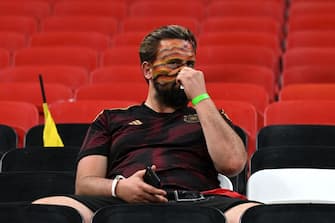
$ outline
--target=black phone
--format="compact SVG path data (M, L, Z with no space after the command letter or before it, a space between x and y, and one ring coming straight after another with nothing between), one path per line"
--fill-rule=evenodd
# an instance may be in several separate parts
M158 176L152 169L149 165L147 168L146 166L146 170L145 174L143 178L145 182L157 188L161 188L160 178Z

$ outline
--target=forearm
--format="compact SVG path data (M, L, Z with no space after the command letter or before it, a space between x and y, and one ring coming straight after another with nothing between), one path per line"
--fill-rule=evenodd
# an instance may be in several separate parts
M211 99L205 99L196 105L195 107L203 130L207 145L209 154L211 157L218 172L222 173L226 175L235 175L241 171L244 167L246 163L247 159L247 154L243 143L241 139L235 132L231 127L222 117L214 103Z
M112 196L112 180L110 179L92 176L85 176L76 180L75 194L82 195L89 195L108 196Z

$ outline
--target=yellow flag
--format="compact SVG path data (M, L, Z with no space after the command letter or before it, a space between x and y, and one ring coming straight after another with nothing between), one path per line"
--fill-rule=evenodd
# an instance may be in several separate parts
M44 126L43 135L44 147L53 147L57 146L62 147L64 146L61 138L60 137L58 132L54 121L49 110L47 103L43 103L43 108L45 121Z

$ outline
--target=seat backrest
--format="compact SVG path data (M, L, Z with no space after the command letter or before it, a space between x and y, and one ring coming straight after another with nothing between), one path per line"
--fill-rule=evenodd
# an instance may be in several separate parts
M298 16L290 17L287 23L287 33L289 33L299 31L313 31L311 30L319 31L324 30L322 31L334 30L335 26L335 18L334 14L313 14L311 15L302 15Z
M150 17L146 16L133 16L129 15L123 19L120 23L120 31L124 32L137 31L147 33L151 31L155 28L168 24L179 24L186 27L196 34L199 32L199 22L197 19L187 16L156 16L154 20Z
M5 152L9 150L17 147L18 143L18 136L14 128L10 126L4 124L0 124L0 156Z
M327 125L335 123L335 117L333 113L335 106L335 101L317 100L301 100L297 101L280 101L272 103L268 105L264 112L264 126L270 125L283 124L316 124Z
M0 70L0 82L4 83L5 82L12 83L10 82L18 83L16 82L29 83L34 82L36 83L39 79L39 75L42 75L44 83L49 84L55 83L64 85L73 90L77 89L78 87L89 83L89 72L85 68L77 66L59 65L43 66L31 65L29 66L18 66Z
M0 83L0 101L21 101L30 103L34 105L38 108L41 113L42 109L42 104L43 102L42 97L41 88L38 82L38 79L36 79L36 83L32 83L28 82L24 83L17 83L13 82L9 83ZM44 85L46 97L48 103L52 103L59 100L63 100L67 101L73 98L73 93L71 88L61 84L51 83L45 83Z
M68 47L51 47L30 47L18 50L15 54L14 59L14 66L33 65L64 65L79 66L84 68L90 71L95 69L98 65L98 52L92 49L84 47L66 46Z
M230 64L224 64L220 65L207 65L197 66L197 68L203 71L205 76L206 83L213 82L240 83L246 83L255 84L265 88L268 94L271 101L273 101L276 93L275 79L275 75L272 70L262 66L254 65Z
M156 16L154 17L163 16L176 16L174 17L182 16L186 16L200 20L204 17L204 4L198 2L192 1L187 4L187 7L180 7L180 2L176 1L163 2L153 1L136 1L130 5L128 12L130 16L138 16L136 17L145 16Z
M35 125L39 124L39 113L37 107L33 104L25 102L13 101L0 101L0 123L7 125L15 129L18 136L18 145L22 145L23 139L25 134L28 129Z
M31 41L30 45L34 47L39 46L39 47L46 46L70 46L87 47L100 52L104 50L110 46L111 38L105 34L94 32L81 32L59 31L57 32L42 32L36 33L31 36Z
M335 32L333 31L320 31L314 30L310 31L309 30L305 31L301 31L289 33L288 34L286 41L287 41L286 45L286 49L292 49L298 47L316 47L314 48L321 47L334 47L335 45Z
M335 217L335 204L310 204L306 203L304 204L273 204L261 205L255 206L249 209L242 215L240 223L265 223L269 222L276 223L283 223L281 222L292 223L300 222L309 223L313 223L317 222L322 223L327 223L332 221Z
M83 86L77 89L76 96L76 100L117 100L136 101L138 104L144 101L146 97L147 89L148 88L147 83L143 82L139 83L135 82L119 82L117 83L99 83L88 85ZM136 89L136 93L134 93L134 89Z
M89 32L96 32L110 36L114 35L118 29L118 22L115 18L111 17L91 16L52 16L45 18L42 22L41 27L41 31L48 31L46 32L54 31Z
M286 51L283 56L283 69L285 70L290 69L294 67L304 66L308 65L309 66L313 65L314 66L326 66L333 65L335 62L335 51L331 48L317 48L302 47L298 48L293 48L289 50Z
M290 84L317 83L335 83L335 66L333 65L325 65L319 66L308 65L304 66L299 66L290 68L283 71L282 76L282 86L285 86Z
M65 146L75 147L79 147L81 146L86 135L86 133L90 125L90 123L56 123L56 127L62 141ZM25 135L24 140L23 146L26 147L43 146L43 133L44 125L42 124L40 125L36 125L29 129ZM74 115L75 114L79 114L79 112L75 111L77 112L72 111Z
M104 100L99 100L98 98L95 100L79 100L72 102L62 102L54 103L50 105L50 110L56 123L91 123L97 116L100 113L105 109L124 108L138 103L134 100Z
M274 19L283 25L284 19L284 5L281 3L273 1L255 1L251 2L243 1L211 1L206 8L206 17L213 16L230 16L243 17L247 15L249 17L262 17L265 19L270 18Z
M31 202L39 198L53 195L66 194L74 194L75 172L55 171L23 171L21 172L0 172L0 202Z
M1 31L0 29L0 47L9 51L11 55L13 54L15 50L20 49L26 47L28 42L26 37L24 34L15 32L13 31Z
M258 150L268 147L277 146L294 146L311 145L318 146L316 145L331 146L335 146L335 141L333 140L335 136L335 126L331 125L313 125L285 124L280 125L269 125L264 127L260 129L257 135L257 144L256 146Z
M71 16L95 16L112 17L118 20L122 20L126 16L127 12L127 5L125 2L117 1L104 2L92 1L56 1L54 5L53 10L54 15L58 16L62 16L66 15Z
M138 53L138 46L135 46L128 45L124 46L115 46L107 49L102 53L101 64L102 66L117 65L128 65L139 66L140 62L139 56Z
M32 223L46 223L44 222L53 223L62 223L67 222L80 223L84 222L79 212L74 208L67 206L59 205L55 205L47 204L49 205L40 204L18 203L12 204L6 203L4 204L0 204L0 221L3 222L19 223L23 222Z
M294 100L334 100L335 98L335 83L329 84L324 83L320 84L316 83L306 83L302 84L292 84L288 86L285 86L280 90L279 95L279 100L283 101Z
M138 222L138 218L147 223L161 222L168 223L177 223L184 222L201 223L206 222L210 223L225 222L225 218L223 214L218 210L213 208L205 207L200 207L192 205L163 204L158 204L154 205L150 204L130 204L117 206L107 207L101 209L93 215L92 223L99 223L112 221L116 223L126 222L129 223L133 223Z
M1 172L24 171L75 171L76 167L76 161L77 155L79 151L79 147L57 147L53 148L35 147L30 148L27 147L23 148L18 148L7 151L1 158Z
M283 38L283 34L282 27L280 23L274 19L265 19L262 17L247 17L225 16L216 16L208 17L202 20L200 26L201 33L212 32L220 32L223 30L237 31L260 32L270 33L279 37L279 39Z
M14 16L26 16L34 18L38 21L43 19L51 14L51 8L49 4L50 3L38 1L31 1L29 2L23 1L19 4L15 2L7 1L1 1L0 4L0 15L9 16L13 15Z
M274 73L278 74L279 57L275 55L273 51L265 47L255 46L230 46L213 45L209 46L199 46L197 53L197 65L207 65L214 64L214 65L229 64L256 65L265 67L271 69Z
M91 83L112 83L116 84L120 82L137 82L141 83L146 81L138 65L110 65L108 66L99 68L92 71L90 75L91 77Z
M9 66L11 61L10 60L10 52L8 50L0 48L0 68L5 68Z
M0 29L1 31L12 32L16 32L22 34L27 38L38 30L38 23L34 18L25 16L16 16L12 15L10 16L0 16Z

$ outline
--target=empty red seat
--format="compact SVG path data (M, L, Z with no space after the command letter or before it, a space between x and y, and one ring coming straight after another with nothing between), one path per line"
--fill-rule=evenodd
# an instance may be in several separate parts
M21 66L13 67L1 70L0 71L0 82L4 83L7 82L18 82L23 83L28 82L32 82L36 83L39 79L39 75L43 75L42 76L45 83L55 83L62 84L74 90L83 85L88 84L89 80L89 74L87 70L81 67L73 66L63 66Z
M42 47L47 46L70 46L87 47L100 52L111 46L111 38L108 36L100 33L94 32L72 32L68 31L66 32L42 32L36 33L31 36L31 46L38 46Z
M199 31L199 21L196 19L191 17L183 16L158 16L153 19L149 16L127 16L121 21L120 26L120 30L123 32L138 31L147 33L153 30L154 29L164 25L177 24L181 25L190 29L193 33L197 34Z
M54 119L56 123L91 123L95 119L97 115L105 109L125 108L131 105L138 104L137 102L128 100L78 100L71 102L60 102L52 103L49 107Z
M319 14L315 15L305 15L290 17L287 24L287 33L289 33L299 31L327 31L331 31L335 29L335 15L333 14Z
M334 100L335 102L335 83L331 84L321 84L313 83L315 84L309 83L311 84L294 84L288 85L282 88L279 95L279 99L283 101L292 100Z
M27 42L28 42L26 37L24 34L15 32L7 31L1 31L0 29L0 48L2 48L8 50L12 55L15 50L23 48L27 46Z
M0 31L3 32L14 32L22 34L24 34L27 39L31 34L32 34L36 32L38 28L38 23L34 18L25 16L0 16Z
M327 65L312 65L298 66L287 69L283 70L282 81L283 86L290 85L290 84L317 83L335 83L335 65L331 64Z
M42 102L43 104L42 95L41 89L38 78L35 83L0 83L0 101L19 101L26 102L30 103L34 105L38 108L41 113L42 111ZM64 85L51 83L45 83L44 85L47 102L50 103L61 100L69 100L73 99L73 94L72 89Z
M8 50L0 48L0 68L4 68L9 66L10 64L10 54Z
M305 47L316 48L321 47L319 48L335 47L335 30L331 31L332 30L326 31L313 31L306 30L308 31L298 31L289 33L286 40L287 41L286 45L286 49L289 50L298 47Z
M169 1L165 2L153 1L134 1L129 7L129 16L148 16L151 18L153 17L168 16L172 17L185 16L197 19L199 20L203 18L204 14L204 4L194 1L189 1L185 7L181 7L179 1Z
M14 62L15 66L40 65L40 66L51 65L64 65L79 66L84 68L90 71L95 69L98 65L98 52L94 50L84 47L29 47L17 51L14 58Z
M23 145L23 141L25 133L32 127L39 123L39 113L35 105L30 103L19 101L4 101L0 100L0 123L5 124L14 128L18 136L18 145L19 147ZM2 88L0 88L0 91L2 91Z
M10 1L0 1L0 16L26 16L35 18L37 22L38 21L41 20L51 14L51 7L49 3L40 1L23 1L19 3Z
M98 1L56 1L53 7L54 7L53 11L56 16L60 15L62 16L66 15L71 16L96 16L113 17L118 20L123 19L127 12L127 6L125 2L117 1L111 1L107 2L107 1L102 2Z
M112 65L110 66L102 67L95 70L91 72L91 82L94 83L112 83L116 84L119 82L137 82L141 83L146 81L145 80L139 65Z
M260 1L255 0L253 1L211 1L206 8L206 17L215 16L224 16L247 17L264 17L264 19L268 18L272 18L276 20L283 25L284 21L284 8L283 4L278 2L272 1Z
M139 46L132 46L126 45L128 46L115 46L107 49L103 52L101 60L101 66L120 65L131 65L138 66L140 65L140 61L138 51Z
M112 41L111 41L113 46L130 45L139 47L139 46L143 39L147 34L147 32L145 31L128 31L124 32L120 32L116 34L112 37Z
M66 31L75 32L73 31L80 32L96 32L104 34L110 36L114 35L117 31L118 26L118 22L115 18L111 17L91 16L51 16L46 18L42 21L41 28L42 31Z
M135 82L120 82L116 83L97 83L83 86L77 89L76 96L75 95L76 100L122 100L135 101L139 103L144 102L146 98L148 86L146 82L139 83Z
M297 101L281 101L270 104L266 109L264 115L264 125L292 124L335 124L335 115L334 117L335 102L334 100L330 101L320 100L301 100Z

